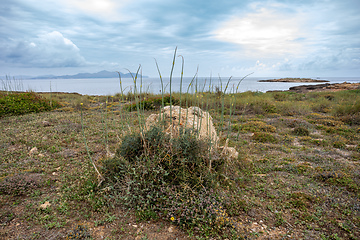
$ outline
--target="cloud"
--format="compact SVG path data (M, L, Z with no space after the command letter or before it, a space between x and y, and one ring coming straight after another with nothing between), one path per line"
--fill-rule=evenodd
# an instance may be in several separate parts
M360 48L346 48L336 53L326 54L318 54L311 58L310 57L306 59L298 66L299 70L339 70L348 69L350 70L355 69L359 69L360 65Z
M98 18L102 20L113 21L119 21L123 20L127 18L120 10L127 5L131 1L127 0L118 1L112 0L65 0L65 4L68 9L73 12L79 10L84 13L92 17Z
M46 68L51 67L77 67L86 65L85 59L81 56L79 48L70 40L66 38L59 32L55 31L43 34L30 41L21 40L17 42L13 42L13 46L9 46L3 51L7 52L5 62L15 63L25 67L42 67Z
M303 35L299 21L298 22L299 16L295 16L292 14L282 12L272 7L262 7L259 9L255 9L255 12L249 13L242 17L233 17L229 20L225 21L220 27L213 32L215 38L219 40L236 44L246 51L247 54L256 55L260 55L264 57L271 56L279 56L291 54L297 54L301 53ZM257 8L258 4L253 7Z

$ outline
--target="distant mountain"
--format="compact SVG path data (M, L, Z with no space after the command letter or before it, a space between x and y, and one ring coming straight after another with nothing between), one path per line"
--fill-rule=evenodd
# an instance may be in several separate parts
M0 76L0 80L4 80L2 81L9 80L18 80L29 79L33 78L33 76L25 75L16 75L14 76L6 75L4 76Z
M66 75L58 76L50 75L40 76L32 78L33 79L78 79L97 78L118 78L119 76L117 72L111 72L103 70L104 71L102 71L95 73L79 73L75 75ZM121 77L124 78L132 78L132 74L135 78L136 73L122 73L120 72ZM141 76L144 78L148 78L148 76ZM138 78L141 77L140 73L139 75L138 73Z

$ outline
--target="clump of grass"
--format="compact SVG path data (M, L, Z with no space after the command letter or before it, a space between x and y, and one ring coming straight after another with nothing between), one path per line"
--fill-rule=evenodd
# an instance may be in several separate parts
M308 129L304 127L298 126L300 127L295 127L293 131L292 131L294 135L301 136L309 136L310 133Z
M266 122L260 121L250 121L243 124L235 124L232 126L234 130L248 131L253 132L260 132L258 131L265 132L274 132L276 131L276 127L273 126L265 123Z
M154 97L146 99L146 98L138 103L141 110L153 110L158 109L164 105L167 106L171 103L175 105L179 104L179 102L180 101L176 100L172 95L170 100L170 95L166 96L164 96L163 99L160 97ZM137 109L137 103L134 103L129 105L125 108L129 111L136 111Z
M260 142L265 143L269 142L267 143L275 143L279 141L271 134L264 132L255 132L252 137L254 140Z
M43 98L37 94L33 92L12 93L8 93L0 92L0 117L11 115L21 115L34 112L39 113L37 112L49 111L61 107L59 103L55 101L50 102L50 101Z

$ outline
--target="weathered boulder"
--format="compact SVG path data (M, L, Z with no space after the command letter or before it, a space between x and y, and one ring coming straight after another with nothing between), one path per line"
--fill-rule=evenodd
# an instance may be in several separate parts
M184 129L186 128L193 129L198 135L199 139L211 139L212 145L217 147L219 139L216 132L215 128L213 124L212 118L208 112L204 111L197 107L189 107L188 109L182 108L179 106L172 106L170 114L170 106L167 106L162 109L161 113L157 114L153 114L148 117L146 121L146 128L147 130L152 126L156 124L161 120L163 120L165 124L165 133L169 134L173 137L179 136L180 129Z
M198 107L181 108L180 106L172 106L170 111L170 106L165 106L161 111L161 113L157 114L153 114L148 117L146 121L145 126L146 130L149 130L151 126L155 125L161 120L164 122L165 132L166 133L171 135L171 137L177 137L179 134L181 129L193 129L194 133L198 134L198 139L210 139L212 144L212 148L217 150L222 155L228 158L234 158L234 159L238 157L238 152L233 147L228 147L226 142L225 146L219 147L219 138L217 134L216 130L213 124L212 118L208 112L204 111Z

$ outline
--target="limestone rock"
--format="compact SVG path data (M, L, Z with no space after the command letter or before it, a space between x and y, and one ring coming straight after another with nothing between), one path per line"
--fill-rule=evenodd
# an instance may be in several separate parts
M52 126L52 124L48 121L44 120L43 122L42 120L42 125L45 127Z
M166 123L165 128L165 132L169 134L173 137L178 136L180 128L188 128L193 129L199 133L199 139L203 139L208 138L212 141L213 146L217 147L219 139L212 121L212 118L208 112L204 111L197 107L189 107L188 109L182 108L179 106L171 106L171 120L170 117L170 106L165 106L162 110L160 114L153 114L148 117L146 121L146 128L148 129L152 126L156 124L160 119L164 119Z
M219 147L219 138L217 134L216 130L213 124L212 118L208 112L204 111L197 107L182 108L179 106L172 106L170 115L170 106L165 106L162 110L160 114L153 114L148 117L145 124L148 131L152 126L158 123L160 119L165 121L165 132L173 137L178 136L181 128L189 128L194 130L198 135L199 139L210 139L212 143L212 148L220 151L222 156L229 158L235 159L238 157L238 153L235 148L226 146L228 145L228 140L224 146Z
M38 150L37 147L32 148L29 152L29 155L33 155L38 154Z
M48 201L44 202L46 203L40 205L41 210L42 209L45 209L49 207L50 206L51 206L50 202Z

